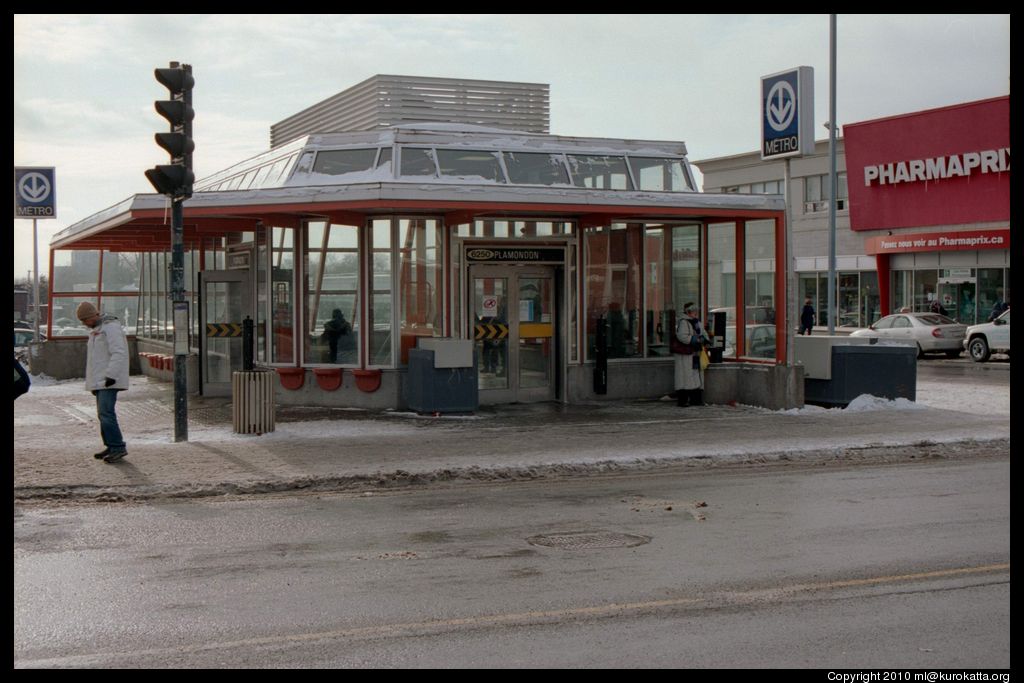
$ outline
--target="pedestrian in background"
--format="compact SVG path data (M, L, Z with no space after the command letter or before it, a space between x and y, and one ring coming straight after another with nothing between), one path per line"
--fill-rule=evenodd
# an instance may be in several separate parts
M696 306L691 302L684 304L683 313L676 326L677 351L673 351L676 395L678 407L703 405L704 374L700 365L700 353L708 343L708 339L701 325Z
M810 297L807 297L804 304L801 315L800 335L812 335L812 329L815 323L815 311L812 305Z
M127 449L117 420L116 407L118 392L129 389L129 360L127 339L123 330L115 316L101 314L91 302L82 302L76 312L78 319L90 329L87 340L86 388L96 397L101 436L106 449L93 455L109 463L118 462L127 455Z
M1002 288L997 288L996 301L991 312L988 317L987 321L990 322L994 320L1011 307L1008 302L1004 301L1004 294Z

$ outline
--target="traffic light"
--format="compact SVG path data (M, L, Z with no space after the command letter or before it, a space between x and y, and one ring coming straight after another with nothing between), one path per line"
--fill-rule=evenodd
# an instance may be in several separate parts
M158 145L171 155L171 164L157 166L144 173L157 191L177 201L191 197L194 178L192 167L192 154L194 147L192 136L192 121L194 117L192 106L192 91L194 83L191 66L171 62L169 68L157 68L154 73L157 80L170 91L170 100L159 100L155 102L155 110L171 124L170 133L156 133L155 138Z

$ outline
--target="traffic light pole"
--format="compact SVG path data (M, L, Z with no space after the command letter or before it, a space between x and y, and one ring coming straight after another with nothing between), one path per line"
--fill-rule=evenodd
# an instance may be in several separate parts
M192 91L194 84L191 65L171 62L168 68L157 68L154 73L156 80L169 89L171 99L155 101L154 105L157 112L170 122L170 132L156 134L155 139L158 145L171 155L171 164L157 166L145 172L146 176L158 192L168 197L172 205L170 294L173 305L175 442L188 441L187 410L187 386L190 324L189 305L185 292L183 230L183 202L192 195L194 176L192 168L192 154L194 147L192 136Z
M188 314L188 303L185 297L184 276L183 217L183 198L174 198L172 203L171 244L172 248L171 271L171 293L174 315L174 406L175 442L188 441L187 367L189 347L188 342L189 327Z

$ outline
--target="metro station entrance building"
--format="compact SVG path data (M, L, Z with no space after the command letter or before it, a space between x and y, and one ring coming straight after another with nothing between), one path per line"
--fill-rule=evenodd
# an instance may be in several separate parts
M277 402L298 405L404 408L409 351L425 336L474 340L480 403L547 401L576 402L596 398L593 373L599 323L608 330L608 398L656 397L672 390L672 359L667 348L677 312L691 300L705 313L719 307L742 311L751 303L778 305L774 348L753 358L745 345L748 316L729 314L735 333L732 363L782 366L786 358L785 271L770 264L785 263L784 204L780 197L696 192L684 143L567 137L461 125L400 125L375 131L305 135L196 183L194 196L185 203L186 282L190 282L193 390L210 395L230 393L231 373L241 368L241 341L233 327L249 316L256 324L255 362L278 372ZM167 278L170 233L164 196L139 195L64 230L50 244L53 310L73 310L78 301L89 299L120 316L137 339L140 354L172 354ZM137 263L139 279L136 291L104 289L104 268L127 255ZM100 288L85 294L64 273L86 254L98 262ZM744 293L759 281L758 299Z

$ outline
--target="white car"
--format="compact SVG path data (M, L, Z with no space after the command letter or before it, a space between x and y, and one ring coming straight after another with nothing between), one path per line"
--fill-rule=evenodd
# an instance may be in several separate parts
M745 328L746 341L745 350L746 357L765 358L774 359L776 354L776 325L760 324L747 324ZM725 343L723 357L731 358L735 357L736 349L736 328L733 324L726 327Z
M850 336L864 336L916 345L918 349L918 358L923 358L926 353L945 353L950 359L960 356L967 327L941 314L924 312L925 313L902 313L890 315L882 318L867 328L854 331Z
M1010 311L1008 310L991 322L968 327L963 344L972 360L976 362L985 362L989 359L992 352L1010 353Z

